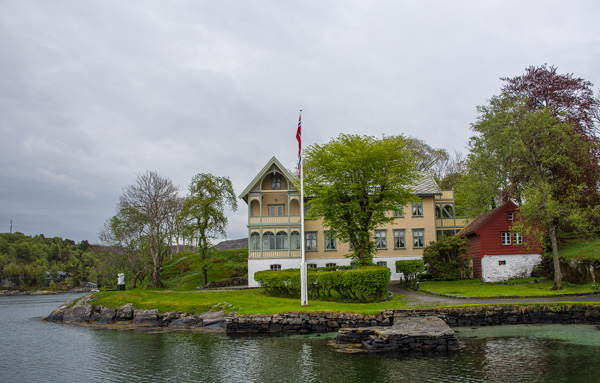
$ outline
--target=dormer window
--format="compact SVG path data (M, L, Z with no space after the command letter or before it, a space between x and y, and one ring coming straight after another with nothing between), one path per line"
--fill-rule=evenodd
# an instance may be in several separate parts
M281 175L275 174L271 176L271 189L274 190L281 190Z

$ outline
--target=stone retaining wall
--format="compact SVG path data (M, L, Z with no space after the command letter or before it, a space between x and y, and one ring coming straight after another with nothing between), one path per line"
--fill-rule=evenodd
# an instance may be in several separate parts
M335 313L313 313L291 312L287 313L268 315L249 315L228 317L226 321L226 331L231 332L325 332L337 331L340 328L349 328L379 326L391 326L391 315L363 316L359 314Z
M554 304L548 305L514 306L494 306L439 309L391 310L382 310L378 316L362 316L358 314L332 313L289 313L269 315L250 315L227 317L225 326L227 332L327 332L336 331L341 328L352 328L376 326L390 326L398 322L398 318L413 316L435 316L443 320L451 327L517 324L589 324L600 325L600 306L590 305L583 306Z

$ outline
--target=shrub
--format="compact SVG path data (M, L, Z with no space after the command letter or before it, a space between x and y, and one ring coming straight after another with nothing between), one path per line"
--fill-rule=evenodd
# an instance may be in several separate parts
M426 270L433 280L454 280L462 278L463 274L468 268L468 261L463 257L467 250L467 242L465 237L457 237L445 236L434 242L432 242L424 248L423 255L423 260L426 266Z
M421 259L414 260L402 260L396 261L396 273L402 273L404 278L406 282L415 280L418 274L423 273L425 269L424 261Z
M338 298L342 300L349 300L365 302L384 299L391 273L387 267L375 266L368 266L355 269L350 269L346 267L336 267L309 269L307 273L307 287L311 298ZM291 296L300 296L300 269L287 269L280 271L265 270L255 273L254 278L267 292Z

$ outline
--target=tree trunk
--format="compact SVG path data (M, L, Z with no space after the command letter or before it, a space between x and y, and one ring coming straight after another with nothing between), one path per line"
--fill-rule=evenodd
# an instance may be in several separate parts
M151 287L154 288L161 288L163 287L160 279L161 267L160 254L152 254L153 266L152 272L151 275Z
M208 282L207 269L206 267L202 267L202 276L203 284L206 288Z
M550 226L549 231L552 246L554 269L554 285L551 290L563 290L562 283L562 276L560 268L560 261L558 253L557 236L557 231L556 233L557 225L554 221Z

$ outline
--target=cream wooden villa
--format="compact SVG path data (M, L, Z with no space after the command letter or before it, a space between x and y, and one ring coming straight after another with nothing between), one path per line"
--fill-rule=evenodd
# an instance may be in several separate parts
M290 268L299 268L301 256L300 193L293 184L294 176L273 156L239 196L248 204L248 233L249 243L248 274L249 286L257 286L254 276L255 272L263 270L278 270ZM389 267L392 272L392 280L397 280L401 277L395 270L395 262L400 259L421 259L424 246L442 235L453 235L466 225L466 219L455 217L453 191L442 191L432 177L426 173L422 173L419 182L412 188L421 201L405 206L401 211L391 211L385 214L395 217L393 222L380 227L373 233L377 250L374 260L377 264ZM307 267L321 267L333 265L349 265L351 260L344 256L350 253L348 243L342 243L328 233L328 229L322 225L321 220L305 220L305 245Z

